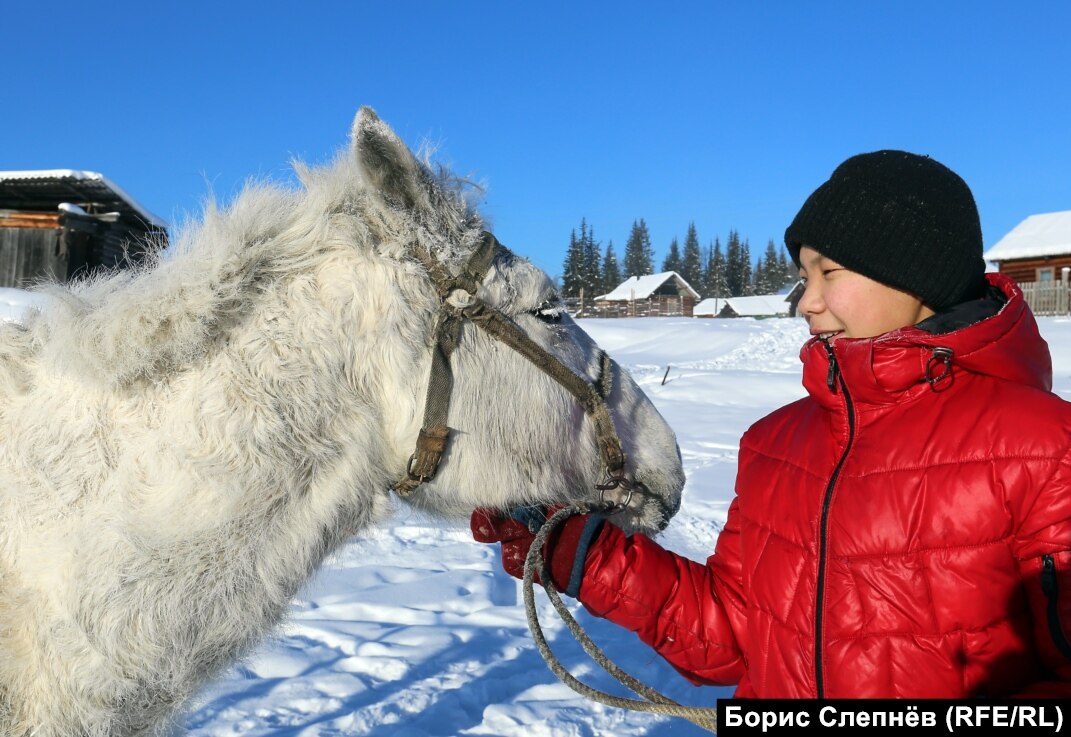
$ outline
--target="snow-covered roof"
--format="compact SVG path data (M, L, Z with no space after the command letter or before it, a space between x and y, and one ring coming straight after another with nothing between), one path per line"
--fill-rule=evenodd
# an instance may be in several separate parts
M694 307L693 312L693 316L717 316L727 303L727 298L706 298L697 303Z
M1014 228L983 255L985 260L998 262L1014 259L1064 255L1071 255L1071 210L1029 216Z
M778 291L774 294L783 296L787 298L796 288L799 284L801 280L796 281L787 283L779 289L777 290Z
M767 316L788 315L791 307L783 295L755 295L755 296L720 298L708 298L703 300L696 305L693 311L693 316L719 315L727 304L737 316Z
M656 274L630 277L610 292L595 298L599 300L616 301L646 299L671 279L676 280L679 291L686 291L698 300L700 295L675 270Z
M28 170L0 171L0 188L6 182L30 182L42 184L49 182L67 182L88 184L99 190L108 191L150 225L163 229L167 228L167 223L146 209L113 182L98 172L63 169L54 169L50 170ZM72 192L72 198L77 194Z

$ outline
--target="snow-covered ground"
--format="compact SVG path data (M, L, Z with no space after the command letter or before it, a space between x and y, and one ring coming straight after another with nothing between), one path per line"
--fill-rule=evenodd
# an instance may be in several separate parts
M473 543L465 525L443 525L399 508L388 526L348 545L329 562L294 606L290 620L275 639L205 692L186 720L191 735L198 737L237 735L285 737L364 735L375 737L490 735L525 737L593 737L597 735L675 737L708 733L686 721L618 710L587 701L556 680L534 648L526 625L519 585L497 567L495 547ZM802 319L718 320L651 318L580 321L583 328L633 375L677 433L688 478L683 508L660 539L666 547L701 560L712 548L732 493L739 437L749 424L777 406L802 396L798 352L807 335ZM732 689L693 687L630 634L576 609L580 620L606 652L631 673L681 702L711 706ZM626 692L585 657L540 591L541 617L555 651L572 671L590 684L625 696ZM1053 348L1057 392L1071 399L1071 319L1041 317L1042 330Z
M198 737L352 735L376 737L482 735L533 737L708 734L687 722L622 711L589 702L558 682L534 647L526 623L519 584L497 566L497 547L472 542L466 523L447 524L423 518L400 505L389 525L354 542L333 557L295 604L282 633L204 694L186 721L191 734ZM581 320L581 326L631 373L676 431L688 477L683 509L661 537L667 547L701 560L709 554L731 497L739 436L747 425L773 408L801 396L798 350L808 334L802 320L713 320L661 319ZM596 641L625 669L681 702L709 706L732 689L694 688L631 634L574 608ZM557 655L585 682L621 695L630 695L583 655L540 591L541 619Z
M386 527L361 536L332 557L294 604L288 621L272 639L200 695L185 720L194 737L331 737L342 734L375 737L451 737L470 734L529 737L593 737L597 735L669 737L708 734L686 721L624 711L587 701L556 680L533 646L525 620L519 584L499 569L496 547L472 542L465 522L450 524L424 518L399 505ZM649 318L581 321L582 327L633 375L677 433L687 475L683 508L660 538L664 546L701 561L711 551L732 494L739 438L748 425L771 410L802 395L798 350L808 335L803 320ZM602 648L628 671L682 703L711 706L732 688L694 688L630 634L574 608L579 618ZM573 673L593 686L628 695L583 654L539 590L541 619L554 649ZM1041 330L1053 349L1056 392L1071 400L1071 318L1040 318Z

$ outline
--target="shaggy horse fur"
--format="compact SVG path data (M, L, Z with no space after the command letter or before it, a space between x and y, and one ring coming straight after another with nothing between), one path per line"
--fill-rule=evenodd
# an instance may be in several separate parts
M391 506L387 487L402 476L420 425L438 300L424 268L410 255L415 242L455 273L479 240L484 225L459 191L421 161L366 107L355 118L351 148L329 167L299 170L303 188L248 187L224 212L209 208L203 221L140 267L75 284L45 286L51 304L22 326L0 327L0 735L24 737L155 735L177 731L184 701L245 653L281 620L291 598L325 558L356 532L382 520ZM570 395L510 349L466 325L453 357L456 379L449 424L457 431L437 478L417 491L409 502L436 515L464 515L475 506L509 506L592 496L601 471L591 425ZM632 529L658 530L679 505L683 475L674 435L636 385L615 365L611 409L629 459L627 470L660 497L621 514L620 523ZM557 299L548 277L522 258L499 255L478 293L574 370L590 377L597 371L599 349L567 317L546 312Z

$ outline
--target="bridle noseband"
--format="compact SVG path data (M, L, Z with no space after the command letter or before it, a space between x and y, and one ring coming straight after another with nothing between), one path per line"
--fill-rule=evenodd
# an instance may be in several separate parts
M608 478L596 488L602 491L623 487L631 493L632 483L624 476L625 456L606 401L612 386L612 364L606 353L600 352L600 378L594 383L577 374L532 339L506 315L477 297L477 291L497 255L508 252L491 233L484 233L479 245L457 276L451 274L419 246L413 252L424 266L438 291L441 307L434 330L434 345L422 427L419 433L415 451L409 459L405 474L392 488L401 496L407 496L420 485L434 478L452 432L447 423L453 378L449 359L458 342L463 321L468 320L492 337L514 349L571 393L591 418L595 429L598 447Z

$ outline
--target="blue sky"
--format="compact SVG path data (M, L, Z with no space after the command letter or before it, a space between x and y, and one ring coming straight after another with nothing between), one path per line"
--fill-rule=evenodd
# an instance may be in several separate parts
M314 2L161 2L9 3L0 32L7 72L0 118L0 169L72 168L102 172L155 214L173 223L198 214L208 193L226 203L249 177L288 180L290 158L323 164L345 145L356 108L369 104L411 145L434 144L438 161L487 185L483 208L500 240L554 275L560 273L570 232L586 217L600 242L612 240L620 257L633 220L647 221L659 266L670 241L694 222L704 246L735 228L760 253L771 238L780 246L785 227L809 193L847 156L894 147L931 155L963 176L976 194L987 248L1030 214L1071 209L1071 3L1063 2L640 2L388 1Z

